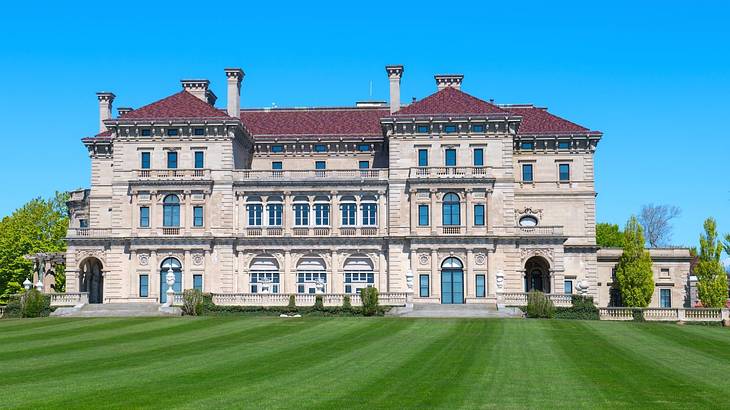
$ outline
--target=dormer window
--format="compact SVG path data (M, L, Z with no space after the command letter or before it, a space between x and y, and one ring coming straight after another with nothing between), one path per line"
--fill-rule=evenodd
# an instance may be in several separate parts
M205 129L203 128L194 128L193 133L196 136L201 136L205 135Z
M446 125L444 128L444 132L447 133L456 133L458 129L456 125Z
M141 136L151 136L151 129L147 128L141 129L141 133L140 131Z
M361 152L366 152L370 151L370 145L368 144L360 144L357 146L357 150Z
M559 141L558 144L558 149L562 150L566 150L570 149L570 141Z
M416 126L416 132L419 133L428 133L429 131L429 126L424 124L420 124Z
M284 148L283 145L272 145L271 148L271 152L274 153L279 153L283 152Z
M321 153L327 152L328 150L325 144L318 144L314 146L314 152Z
M166 132L167 136L178 136L178 129L172 128L168 128Z
M532 141L522 141L520 146L521 150L534 150L534 142Z
M472 125L471 126L471 131L475 133L483 133L485 128L483 124L474 124Z

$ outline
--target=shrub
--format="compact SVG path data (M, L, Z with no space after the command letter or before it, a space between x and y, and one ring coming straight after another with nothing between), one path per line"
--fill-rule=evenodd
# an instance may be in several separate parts
M50 296L45 294L34 288L32 288L20 296L21 316L25 318L32 318L44 316L48 316L50 312Z
M550 318L554 317L555 311L552 301L542 292L538 291L530 291L528 294L528 302L526 312L528 317L535 318Z
M361 288L360 292L362 303L362 311L365 316L373 316L379 313L380 310L378 296L378 292L377 288L371 287Z
M632 311L633 321L638 322L644 322L645 320L642 309L633 309Z
M316 295L315 297L314 310L320 311L324 310L323 297L322 295Z
M564 319L593 320L599 320L600 318L598 308L594 305L592 297L586 297L579 295L572 295L572 306L563 308L555 308L555 318Z
M352 310L351 299L352 298L348 295L346 295L343 297L343 301L342 306L343 311L348 311Z
M3 317L4 318L21 318L22 314L21 295L16 294L8 296L7 303Z
M288 310L287 312L297 312L298 310L296 304L296 299L295 295L290 295L289 297L289 301L287 306Z
M194 316L199 316L203 311L203 295L201 291L197 289L187 289L183 291L183 300L182 311L183 315Z
M215 309L216 305L213 303L212 296L210 293L203 293L202 295L201 314L205 314L207 312L212 311Z

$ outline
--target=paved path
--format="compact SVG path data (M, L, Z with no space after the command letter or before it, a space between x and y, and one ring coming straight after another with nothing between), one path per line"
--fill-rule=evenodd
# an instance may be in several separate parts
M451 318L523 318L522 312L516 308L505 308L498 311L495 305L475 304L447 305L437 304L414 304L413 309L409 311L405 309L396 309L390 316L409 317Z
M75 317L143 317L166 316L180 316L180 308L161 308L161 305L156 303L109 303L107 304L88 304L84 305L80 308L75 307L67 308L59 308L51 314L52 316Z

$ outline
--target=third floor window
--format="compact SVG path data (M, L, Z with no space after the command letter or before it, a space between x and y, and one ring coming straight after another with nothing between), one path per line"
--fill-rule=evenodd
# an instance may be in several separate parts
M150 169L151 167L151 153L149 152L142 152L141 155L141 168L144 169Z
M341 206L341 224L344 226L353 226L357 224L356 213L357 207L355 203L342 203Z
M456 166L456 149L449 148L451 149L445 149L445 166L450 167Z
M484 152L483 148L475 148L473 154L474 154L473 159L473 165L479 167L484 166Z
M204 152L200 151L196 151L194 154L194 166L196 169L200 169L204 168Z
M421 167L427 167L428 165L428 150L426 149L419 149L418 152L418 166Z
M569 181L570 179L570 165L568 164L559 164L559 180L562 181Z
M178 166L178 156L177 152L173 151L169 151L168 153L167 151L167 168L170 169L176 169Z
M531 164L523 164L522 167L522 181L525 182L532 182L533 180L533 165Z

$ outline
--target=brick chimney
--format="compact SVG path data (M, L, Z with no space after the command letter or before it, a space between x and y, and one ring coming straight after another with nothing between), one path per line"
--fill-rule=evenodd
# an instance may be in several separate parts
M389 65L385 67L389 79L390 87L390 113L392 114L400 109L400 85L401 79L404 69L403 65Z
M240 95L241 85L245 74L243 70L239 68L227 68L224 69L227 79L227 111L229 116L236 118L240 118Z
M437 87L439 91L447 87L452 87L460 91L461 84L464 76L460 74L454 74L452 75L435 75L434 77L436 81Z
M217 98L213 92L209 90L209 86L210 82L206 79L183 79L181 83L183 90L187 91L203 101L207 102L211 105L214 105Z
M96 92L99 104L99 133L107 131L106 124L105 126L104 121L112 118L112 105L115 98L114 94L110 92Z

